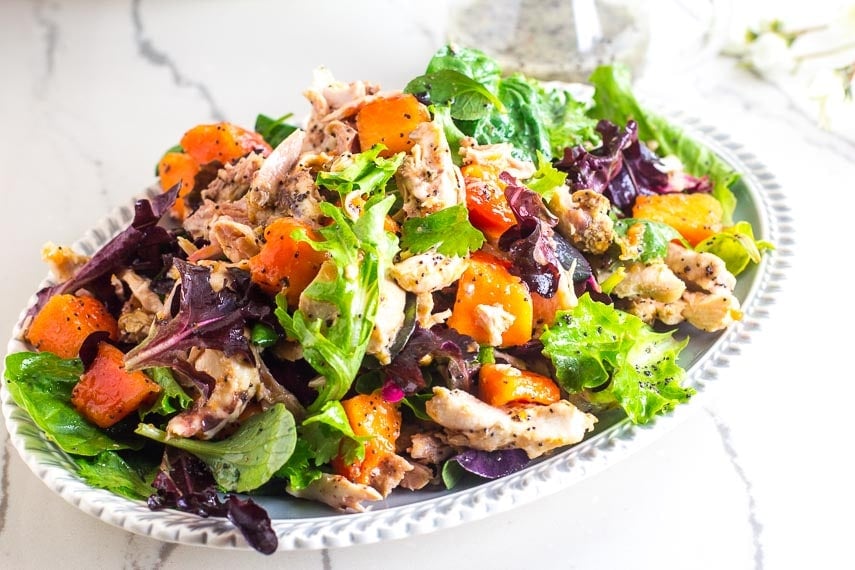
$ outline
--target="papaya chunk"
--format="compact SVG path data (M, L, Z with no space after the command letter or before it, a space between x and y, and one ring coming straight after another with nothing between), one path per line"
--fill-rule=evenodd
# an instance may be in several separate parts
M250 258L249 263L251 279L269 294L284 293L290 308L298 306L300 294L316 276L327 257L325 253L316 251L306 242L296 240L292 237L293 231L304 229L312 240L319 240L320 236L311 228L295 219L285 217L274 220L266 227L264 233L265 241L258 254Z
M365 444L365 455L363 460L347 464L341 455L333 459L333 467L336 473L344 476L351 481L363 484L370 484L372 473L386 457L395 453L395 443L400 434L402 419L401 414L396 405L385 400L380 393L362 394L340 401L356 436L371 437Z
M109 333L109 339L118 340L118 323L102 302L92 297L69 294L53 295L35 316L25 334L25 338L36 350L50 352L62 358L73 358L77 356L84 340L93 332L102 331Z
M710 194L702 193L685 194L679 193L671 193L658 195L638 196L632 210L632 217L665 223L678 231L693 247L705 239L721 231L723 224L723 209L721 203Z
M529 403L549 405L561 399L560 389L552 379L534 372L519 369L506 364L485 364L479 369L478 384L478 393L479 399L493 406L501 406L520 403Z
M493 256L480 251L472 254L468 267L460 279L451 315L447 321L448 325L463 334L472 336L479 344L497 346L515 346L527 342L532 337L533 317L533 302L527 286L517 277L511 274L502 262Z
M109 343L101 342L98 347L96 356L72 391L72 405L89 421L102 428L110 427L138 409L141 404L156 396L161 390L160 386L149 378L141 371L127 372L124 367L124 355L122 351Z
M356 123L358 137L362 151L368 150L376 144L383 144L386 148L379 156L388 157L398 152L407 152L415 144L408 136L419 124L430 120L430 115L426 106L421 103L411 94L401 94L377 99L363 106L357 114Z
M180 145L200 166L213 162L227 163L240 158L253 151L259 152L266 156L272 150L269 144L265 142L260 134L228 122L221 122L212 124L200 124L187 131L181 138Z

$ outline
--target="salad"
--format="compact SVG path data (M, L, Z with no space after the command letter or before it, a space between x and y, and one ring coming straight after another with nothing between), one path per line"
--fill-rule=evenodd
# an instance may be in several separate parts
M86 483L161 508L230 519L257 551L271 553L278 547L268 514L252 497L261 495L322 502L337 512L359 512L391 494L458 485L462 478L499 478L588 437L604 413L620 413L640 425L692 398L679 357L693 330L715 334L741 318L736 277L773 245L755 238L750 223L734 219L736 171L664 119L642 107L632 93L629 73L619 66L599 67L585 91L506 73L479 50L446 45L435 53L423 74L395 91L364 81L342 82L320 67L305 94L312 108L305 125L260 114L252 130L230 122L193 126L157 162L158 188L136 202L132 223L90 256L50 243L41 252L55 278L38 292L21 325L21 338L32 350L7 355L4 380L14 400L72 461Z

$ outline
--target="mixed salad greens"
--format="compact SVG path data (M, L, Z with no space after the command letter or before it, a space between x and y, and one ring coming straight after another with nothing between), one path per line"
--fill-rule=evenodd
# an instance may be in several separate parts
M157 174L163 191L136 202L134 221L90 257L50 244L43 252L57 279L39 293L23 324L21 337L33 350L7 356L5 380L13 398L55 444L72 458L83 481L151 506L231 519L255 549L269 554L278 547L270 518L251 496L278 495L323 502L340 511L358 511L396 490L456 485L462 477L498 478L585 438L605 410L621 410L632 422L645 423L692 397L678 359L692 329L719 332L741 317L735 277L772 245L755 239L750 223L734 220L736 171L676 127L638 104L626 69L602 66L590 77L590 95L518 74L507 75L483 52L448 45L436 52L423 74L394 92L361 80L343 84L321 68L306 93L313 112L304 126L260 114L252 131L230 123L195 126L159 160Z

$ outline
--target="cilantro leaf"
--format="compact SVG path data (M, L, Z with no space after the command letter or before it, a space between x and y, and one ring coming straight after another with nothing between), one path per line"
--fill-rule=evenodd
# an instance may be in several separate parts
M465 204L458 204L422 217L414 217L405 221L402 228L401 247L416 254L434 249L441 254L449 256L465 257L469 252L479 249L485 241L484 235L469 222L467 210Z
M684 243L688 243L675 228L663 223L655 221L631 218L624 218L615 221L614 228L618 238L628 239L639 246L639 259L645 263L655 260L666 258L669 243L673 240L679 240ZM640 230L640 237L627 238L631 229L636 232Z

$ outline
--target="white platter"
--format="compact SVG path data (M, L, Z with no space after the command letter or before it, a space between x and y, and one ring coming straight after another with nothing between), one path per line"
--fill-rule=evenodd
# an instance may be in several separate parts
M363 514L335 514L322 505L281 497L255 498L269 513L282 550L315 549L379 542L426 533L490 516L560 491L596 473L649 444L694 412L715 381L726 380L728 362L759 331L786 273L793 238L790 215L782 193L773 176L751 154L723 134L690 118L668 115L691 136L707 146L743 175L734 188L739 202L735 218L750 221L758 238L773 242L777 250L765 253L763 261L741 275L735 292L742 302L744 318L721 334L694 334L680 361L688 370L686 383L699 391L690 402L644 426L635 426L619 416L601 418L598 429L583 442L502 479L448 491L421 492L398 491ZM107 523L141 535L168 542L231 549L251 549L237 529L225 519L203 518L171 510L151 511L144 502L125 499L104 490L91 488L75 476L72 460L47 440L26 413L12 401L4 381L0 390L3 414L12 442L27 465L48 488L79 509ZM104 219L73 246L79 251L90 254L129 223L134 212L131 203ZM20 328L16 326L7 348L7 354L29 349L16 339Z

